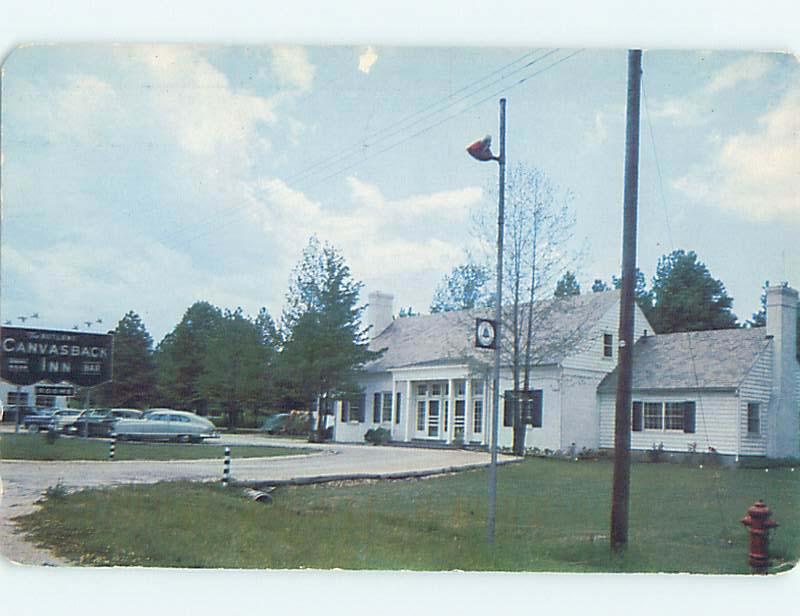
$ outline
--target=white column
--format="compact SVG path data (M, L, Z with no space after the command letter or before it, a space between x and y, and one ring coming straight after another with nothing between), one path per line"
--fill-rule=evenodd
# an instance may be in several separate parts
M412 404L412 397L413 385L410 379L406 381L405 402L401 405L404 406L405 418L405 424L406 428L404 437L404 441L408 442L412 440L414 434L415 418L414 413L412 413L412 408L415 408L415 404Z
M446 439L446 443L452 443L455 430L455 398L454 379L450 378L448 380L448 429Z
M464 442L468 443L471 439L473 428L472 401L472 386L471 379L467 376L465 379L465 414L464 437Z

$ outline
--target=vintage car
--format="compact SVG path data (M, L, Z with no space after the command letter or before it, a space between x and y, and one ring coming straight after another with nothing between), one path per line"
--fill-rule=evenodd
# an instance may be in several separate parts
M187 442L198 443L207 438L218 438L214 424L207 419L190 412L164 408L155 408L147 411L142 418L120 418L115 422L114 432L119 440L173 440L181 442Z
M59 409L54 413L48 428L57 432L68 432L82 412L78 409Z
M142 418L143 412L135 409L117 408L111 409L90 409L83 412L76 420L74 424L70 427L69 432L83 436L90 436L109 437L114 431L114 427L117 420L121 418Z

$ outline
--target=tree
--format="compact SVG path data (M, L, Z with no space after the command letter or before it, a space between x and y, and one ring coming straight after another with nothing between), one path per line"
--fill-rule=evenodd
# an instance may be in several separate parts
M97 400L108 406L143 408L153 403L155 374L155 364L153 356L153 341L139 315L130 310L119 322L114 332L114 349L112 365L113 381L108 385L98 389Z
M603 280L599 279L595 279L591 289L593 293L604 292L609 290L608 285Z
M577 280L574 272L566 271L562 277L558 280L555 291L554 297L559 298L580 295L580 286Z
M241 307L233 311L227 310L209 338L209 343L197 385L200 396L213 408L221 410L226 417L228 426L233 427L239 424L244 410L248 408L257 410L264 405L268 397L268 370L273 354L273 349L268 327L272 320L264 308L254 322L243 315Z
M221 310L206 301L198 301L189 307L179 324L162 341L158 346L156 356L159 377L158 384L158 392L163 404L190 409L205 415L209 409L209 401L201 392L200 381L206 368L206 357L212 341L218 339L223 317Z
M489 267L475 263L469 255L467 263L454 267L450 274L445 275L435 292L430 309L431 313L445 312L491 306L493 295L489 289L489 285L492 275Z
M526 417L522 416L519 392L529 392L531 385L532 360L534 352L531 343L536 323L547 316L543 312L533 310L541 289L552 289L556 278L562 274L573 259L565 250L564 246L571 236L575 220L569 208L571 196L568 192L561 192L542 170L519 164L509 170L506 181L504 250L503 259L504 278L502 324L502 348L503 362L511 365L513 384L512 399L505 402L513 405L513 452L522 456L525 447ZM479 211L474 222L478 235L488 249L495 245L494 226L495 210L493 206Z
M653 292L647 289L646 279L643 273L636 267L635 274L635 284L634 295L635 301L650 322L653 310ZM612 274L612 286L617 290L621 289L622 279Z
M650 321L657 333L666 333L733 328L737 326L737 318L731 309L733 301L728 295L722 282L712 277L708 269L697 257L693 251L676 250L660 258L652 285L653 307Z
M364 307L358 304L362 283L354 281L342 255L330 244L321 245L317 238L311 237L294 272L282 318L283 346L279 359L281 377L291 395L303 401L309 410L317 410L316 440L324 439L325 418L322 411L323 400L349 397L359 392L357 378L365 363L381 355L368 349L367 331L360 325Z

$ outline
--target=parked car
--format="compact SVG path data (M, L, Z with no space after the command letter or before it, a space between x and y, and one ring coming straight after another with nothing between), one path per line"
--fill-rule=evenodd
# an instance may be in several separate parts
M59 409L51 408L35 408L32 412L26 415L23 420L22 424L24 428L32 432L37 432L48 429L56 412Z
M68 432L82 412L78 409L57 409L53 415L50 423L47 427L58 432Z
M214 424L207 419L190 412L164 408L155 408L147 411L142 418L121 418L116 421L114 429L118 439L145 440L171 440L198 443L207 438L218 438Z
M2 422L7 423L16 423L17 419L17 413L20 417L19 423L20 421L21 426L24 422L25 417L36 413L37 409L35 407L23 405L11 405L4 408L2 416Z
M280 434L284 432L290 420L290 413L277 413L266 418L259 429L268 433L269 434Z
M102 408L100 409L90 409L85 411L80 414L74 423L69 429L69 432L78 435L84 435L98 437L109 437L114 431L114 426L117 420L121 418L142 418L143 412L135 409L117 408Z

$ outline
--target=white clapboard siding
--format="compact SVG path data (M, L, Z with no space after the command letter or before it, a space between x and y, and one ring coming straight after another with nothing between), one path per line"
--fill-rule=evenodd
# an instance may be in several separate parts
M740 432L740 440L739 451L740 455L767 455L767 434L769 423L769 402L771 394L773 345L769 344L767 348L760 355L739 388L740 395L738 428ZM748 434L747 413L748 403L758 403L760 412L760 434Z
M618 357L619 302L615 302L590 330L586 338L577 343L574 352L564 358L562 364L565 369L584 370L602 372L604 376L615 369ZM635 310L634 327L634 339L638 340L646 330L649 335L653 335L653 330L638 305ZM613 338L613 357L604 357L604 334L611 334Z
M338 442L364 442L364 434L371 428L384 427L388 429L393 428L388 422L380 423L373 423L373 398L375 392L392 392L392 378L389 372L370 375L361 380L360 384L364 387L365 402L366 406L364 413L365 423L358 422L352 418L347 422L341 422L341 403L336 403L335 410L334 439Z
M600 425L597 404L597 388L601 380L605 377L605 373L588 373L584 371L564 370L561 381L561 449L567 449L573 442L579 450L582 446L593 450L598 446L599 432Z
M737 446L736 421L739 408L739 400L735 392L703 393L676 390L666 394L633 392L633 400L647 402L667 402L696 401L696 432L690 434L673 430L644 430L640 432L631 432L631 450L648 450L662 443L665 451L686 452L694 445L698 453L707 452L710 446L722 454L735 455ZM614 448L614 438L615 394L598 394L600 411L600 448Z

